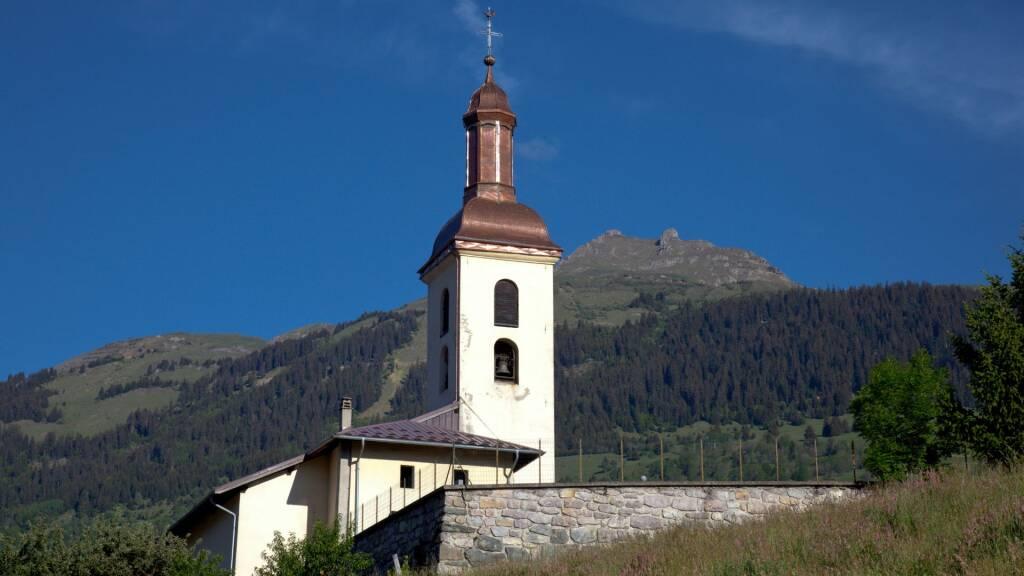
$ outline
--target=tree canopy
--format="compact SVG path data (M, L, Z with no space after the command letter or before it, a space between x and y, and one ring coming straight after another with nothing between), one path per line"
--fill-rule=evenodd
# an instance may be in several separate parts
M933 367L933 359L927 351L922 349L915 353L908 363L902 363L890 358L872 368L868 382L851 402L855 428L869 442L865 457L865 467L881 480L903 479L907 474L935 466L950 451L940 436L938 419L941 401L950 394L948 370Z
M971 451L992 463L1009 466L1024 460L1024 250L1011 247L1009 256L1012 272L1011 280L1007 283L997 276L990 275L977 300L967 306L966 319L967 336L955 335L952 339L955 355L970 372L969 387L973 405L951 396L943 412L943 427L947 434L960 442Z

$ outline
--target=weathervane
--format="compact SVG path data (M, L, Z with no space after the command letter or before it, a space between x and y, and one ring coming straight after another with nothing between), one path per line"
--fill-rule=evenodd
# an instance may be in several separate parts
M493 31L492 26L492 20L496 13L494 10L489 7L484 11L484 15L487 20L486 29L481 31L481 34L485 35L487 39L487 56L493 56L492 51L492 38L497 37L501 37L502 33Z

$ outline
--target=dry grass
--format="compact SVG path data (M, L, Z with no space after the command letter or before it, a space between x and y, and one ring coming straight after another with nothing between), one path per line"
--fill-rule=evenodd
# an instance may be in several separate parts
M693 574L725 576L854 574L861 575L917 575L940 574L986 575L1024 574L1024 469L1013 472L985 471L967 476L955 470L928 474L912 481L875 489L867 498L853 503L825 506L803 513L779 514L761 523L711 530L678 528L648 539L638 539L607 546L572 550L543 561L499 565L471 572L476 576L545 575L618 575L641 576Z

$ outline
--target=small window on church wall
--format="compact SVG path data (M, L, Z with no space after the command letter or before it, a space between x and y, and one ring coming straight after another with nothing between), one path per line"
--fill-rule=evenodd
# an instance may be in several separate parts
M518 356L517 349L514 343L505 339L496 341L494 348L494 372L496 380L516 383L518 380Z
M400 468L400 488L407 489L411 489L415 487L414 474L414 470L413 466L402 465Z
M518 289L515 283L509 280L501 280L495 284L494 293L494 323L499 326L518 327Z
M448 289L445 289L442 294L441 311L441 328L440 335L443 336L448 333L450 324L450 295Z
M469 484L468 479L468 471L464 469L455 469L453 477L454 485L460 486L464 486Z
M447 390L449 386L449 356L448 347L443 347L441 353L441 375L440 373L441 390Z

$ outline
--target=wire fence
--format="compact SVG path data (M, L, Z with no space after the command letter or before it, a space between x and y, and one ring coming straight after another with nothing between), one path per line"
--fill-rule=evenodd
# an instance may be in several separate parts
M867 479L863 464L864 441L858 436L850 433L821 438L812 431L804 434L771 434L766 431L741 431L737 429L705 434L620 434L612 451L606 442L588 448L586 441L579 437L571 455L562 451L558 458L558 480L564 482L624 481L853 481Z

